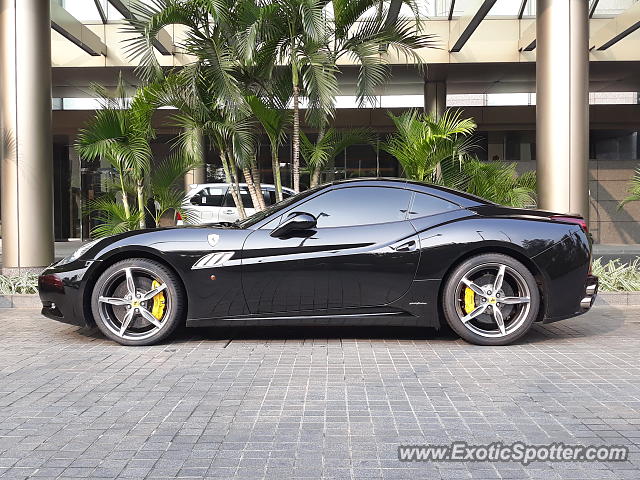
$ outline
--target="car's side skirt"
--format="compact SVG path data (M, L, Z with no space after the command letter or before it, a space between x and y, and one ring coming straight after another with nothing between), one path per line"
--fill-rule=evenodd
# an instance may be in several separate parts
M393 311L357 312L347 313L329 312L307 313L297 312L297 314L283 315L274 314L268 315L242 316L211 319L187 319L187 327L225 326L232 325L424 325L420 318L403 311L395 310Z

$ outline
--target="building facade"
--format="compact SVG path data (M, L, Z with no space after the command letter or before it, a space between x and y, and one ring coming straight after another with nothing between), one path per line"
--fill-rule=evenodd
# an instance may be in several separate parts
M596 243L640 243L640 203L631 203L619 210L618 202L625 197L628 182L640 161L640 2L626 0L420 0L423 31L438 35L439 48L420 51L425 68L392 58L393 78L380 92L374 105L355 109L355 66L342 64L336 127L369 126L383 139L393 130L388 111L396 113L413 107L439 112L448 107L460 108L477 122L477 155L482 159L516 162L519 170L538 170L540 207L580 213L587 217ZM83 205L100 193L111 172L108 166L83 161L73 150L74 138L97 106L90 84L114 86L120 73L133 89L138 82L135 72L136 60L127 56L123 23L132 14L128 0L0 0L2 94L3 109L2 230L5 267L27 268L41 266L51 254L49 229L58 240L87 237L92 221L83 216ZM399 174L397 163L385 153L366 145L349 147L324 174L325 179ZM177 26L162 30L155 43L157 57L164 66L179 67L191 61L180 49L181 29ZM165 156L177 131L168 121L171 111L160 110L154 119L159 134L153 145L156 160ZM220 173L214 153L207 153L206 179L214 181ZM266 138L262 166L264 181L270 182L270 164ZM289 150L285 144L281 151L286 183ZM22 41L22 31L39 31L34 42ZM37 120L51 109L51 124ZM45 81L50 70L52 83Z

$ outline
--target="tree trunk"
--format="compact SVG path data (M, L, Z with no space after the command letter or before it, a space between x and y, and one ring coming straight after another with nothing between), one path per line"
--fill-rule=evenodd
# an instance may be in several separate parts
M324 166L317 165L311 170L310 181L310 187L312 188L319 185L320 181L321 173ZM318 132L318 136L316 141L316 145L320 144L321 141L324 136L326 130L323 125Z
M137 192L138 214L140 215L139 222L139 228L143 229L146 227L145 216L145 208L144 195L143 188L144 190L143 179L139 179L137 182Z
M280 172L280 167L278 155L278 144L271 144L272 162L272 167L275 189L276 202L280 202L283 198L282 191L282 184Z
M255 184L250 170L248 167L244 167L242 170L252 201L254 209L258 211L262 210L260 202L258 196Z
M124 184L124 180L122 174L119 175L120 179L122 198L123 205L127 219L131 218L131 213L128 199L126 190Z
M292 150L292 162L293 184L293 189L297 194L300 190L300 165L299 154L300 132L299 98L299 88L296 82L293 86L293 115Z
M251 165L251 173L255 187L256 193L260 206L260 210L264 210L266 207L264 196L262 193L260 172L257 165L257 158L255 163Z
M320 184L320 180L321 172L319 168L315 168L312 173L311 182L311 188L318 186Z
M237 180L237 176L233 174L227 157L226 152L221 151L221 159L225 175L226 182L230 185L231 194L241 220L246 218L246 213L244 207L242 203Z

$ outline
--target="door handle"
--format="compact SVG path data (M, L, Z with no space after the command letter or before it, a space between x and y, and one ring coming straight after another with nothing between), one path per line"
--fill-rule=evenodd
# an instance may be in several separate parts
M395 247L394 248L397 252L402 252L415 251L417 247L417 244L415 240L412 240Z
M221 213L228 214L232 214L233 212L233 210L229 209L230 210L226 210Z

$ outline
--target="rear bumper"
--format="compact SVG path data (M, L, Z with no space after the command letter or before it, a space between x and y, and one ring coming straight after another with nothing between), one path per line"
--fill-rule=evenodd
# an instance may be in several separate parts
M580 315L589 311L595 302L597 296L599 285L599 280L596 276L589 274L585 282L584 293L581 301L580 302L579 310L571 314L554 317L548 317L544 319L543 323L550 323L561 320L574 317Z
M588 311L593 305L595 301L597 295L599 284L598 277L592 275L588 275L585 287L585 295L581 301L580 305L584 312Z

